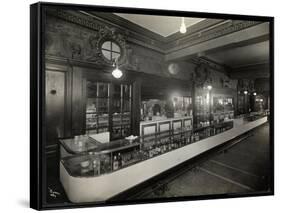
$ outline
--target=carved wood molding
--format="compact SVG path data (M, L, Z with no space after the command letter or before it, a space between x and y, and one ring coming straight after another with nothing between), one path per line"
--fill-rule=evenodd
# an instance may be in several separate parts
M211 29L203 32L199 32L183 38L173 42L167 45L167 53L173 52L178 50L179 49L185 48L214 39L229 34L248 28L256 25L261 23L262 22L252 21L241 21L237 20L233 21L229 20L227 20L217 26Z
M114 62L109 60L103 55L101 48L102 44L106 41L111 41L117 44L120 48L121 52L121 56L118 61L119 66L121 66L131 70L137 70L138 66L137 62L133 57L133 50L127 42L127 37L117 28L86 21L85 20L75 16L71 13L60 10L51 10L47 12L51 15L47 20L46 27L46 31L45 54L49 57L60 58L63 60L68 60L90 64L101 67L104 66L108 66L112 68Z
M67 21L81 25L97 31L98 31L103 28L104 28L104 25L82 18L72 14L72 13L64 11L65 10L56 9L58 10L48 10L48 13L55 16L63 19Z

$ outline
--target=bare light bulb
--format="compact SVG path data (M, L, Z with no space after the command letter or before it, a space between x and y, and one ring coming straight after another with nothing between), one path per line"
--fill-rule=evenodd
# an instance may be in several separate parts
M186 26L184 20L184 18L182 18L180 29L180 33L184 34L185 32L186 34Z

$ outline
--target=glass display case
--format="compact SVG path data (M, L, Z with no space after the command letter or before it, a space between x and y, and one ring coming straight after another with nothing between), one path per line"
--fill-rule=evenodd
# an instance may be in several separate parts
M60 140L61 150L66 150L67 154L62 154L64 152L61 151L61 160L64 166L71 176L96 176L106 174L114 171L118 169L123 168L137 162L141 160L140 155L140 144L138 139L132 140L123 139L114 141L109 143L101 143L97 141L92 138L85 135L77 139L74 138L70 139L64 139Z
M155 129L155 131L151 133L143 135L134 139L127 138L115 140L108 143L101 143L87 135L77 136L73 138L65 139L60 139L61 155L61 162L71 176L97 176L113 172L120 169L130 166L137 163L160 155L183 147L216 134L221 133L233 127L233 121L225 122L212 125L207 128L204 127L193 129L188 119L179 120L175 119L172 123L162 122L160 126L163 125L164 128L158 127L160 131L156 131L157 129L157 125L148 124L150 128Z

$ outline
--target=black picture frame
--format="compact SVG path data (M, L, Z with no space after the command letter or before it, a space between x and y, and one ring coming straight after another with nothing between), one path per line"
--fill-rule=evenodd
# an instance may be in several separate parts
M199 200L225 198L247 197L258 196L274 195L274 17L264 16L241 15L214 13L190 12L185 11L157 10L142 8L129 8L94 5L68 4L40 2L35 4L30 5L30 98L30 188L30 207L38 210L61 209L83 207L89 207L138 204L147 203L154 203ZM46 203L46 195L47 191L46 184L46 140L45 117L45 53L44 47L45 43L45 21L46 17L45 8L53 8L102 12L128 13L154 15L180 16L217 19L253 20L254 21L269 22L270 36L269 40L270 50L269 54L270 84L270 155L271 165L270 174L271 180L269 180L271 191L245 193L241 194L206 195L182 197L175 197L156 199L128 200L122 200L122 195L118 201L108 201L92 203L73 204L73 203L50 204ZM198 159L196 157L189 161L194 162ZM147 181L148 185L154 178ZM179 167L176 167L169 171L175 170Z

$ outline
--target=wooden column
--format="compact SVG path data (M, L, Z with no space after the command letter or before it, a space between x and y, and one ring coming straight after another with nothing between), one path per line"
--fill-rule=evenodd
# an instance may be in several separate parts
M135 135L140 135L139 128L140 122L140 118L141 100L141 78L139 77L137 77L133 84L132 104L132 127L131 125L132 130L132 134Z
M191 94L192 100L192 109L193 113L192 111L193 119L193 128L197 128L194 126L196 124L197 126L197 117L196 115L197 111L196 113L195 99L196 95L195 97L195 91L196 87L194 82L192 82Z

